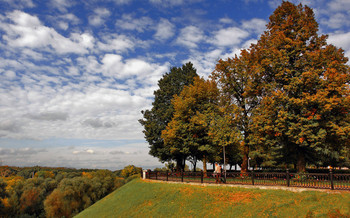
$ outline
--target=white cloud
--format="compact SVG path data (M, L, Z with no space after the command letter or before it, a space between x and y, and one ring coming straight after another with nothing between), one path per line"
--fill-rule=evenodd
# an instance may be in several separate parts
M2 131L9 132L16 132L20 131L20 125L14 120L4 119L6 120L0 120L0 132L4 132Z
M160 40L165 40L170 38L174 35L175 29L175 25L170 22L166 19L161 19L157 26L157 29L155 34L154 37Z
M326 5L329 7L326 7L332 11L342 11L349 12L350 10L350 1L346 0L333 0L335 1L331 1Z
M69 26L70 25L66 22L60 21L58 23L59 28L64 29L62 30L67 30Z
M29 114L25 117L27 117L34 120L49 121L64 121L68 119L68 113L58 112L43 112L39 114Z
M79 18L75 16L75 15L71 13L68 13L66 14L61 15L57 16L53 16L49 18L52 20L53 20L55 25L59 28L64 30L68 30L69 27L79 24L80 22Z
M254 19L242 21L242 28L245 30L247 30L255 33L260 35L261 34L266 30L266 24L267 24L266 20L256 18L252 18Z
M269 0L268 3L271 8L277 8L281 3L281 1L279 0Z
M15 102L4 102L8 107L2 107L0 111L1 116L0 121L0 134L9 138L31 138L42 139L59 136L65 138L85 138L108 139L142 138L141 127L137 121L140 117L140 110L151 102L143 97L132 95L128 91L116 90L108 88L88 87L83 91L78 91L68 90L57 93L53 93L49 90L44 92L41 90L36 91L14 90L7 90L7 95L1 90L0 94L5 98L11 98L16 95ZM13 111L10 115L7 111ZM4 113L8 114L5 119ZM14 106L17 110L12 110ZM36 113L40 110L44 112ZM58 112L49 112L51 111L60 111Z
M105 19L109 17L111 13L110 12L108 9L104 8L98 8L94 10L94 14L90 16L89 17L89 23L94 26L98 26L103 24L105 21Z
M184 3L184 0L149 0L151 3L163 6L163 7L170 6L180 5Z
M8 15L9 18L14 24L9 23L1 26L1 28L7 33L3 37L7 42L11 46L15 47L19 47L40 48L44 50L48 50L50 46L58 53L87 53L87 48L91 48L92 46L93 37L90 35L85 33L81 34L73 33L71 38L67 38L63 36L58 33L52 28L47 27L41 24L41 23L37 17L28 14L20 11L14 11Z
M122 17L122 19L116 21L116 26L122 29L129 30L134 30L139 32L143 32L153 25L153 22L151 18L147 17L136 18L134 17L130 14L124 14Z
M14 71L10 70L9 70L5 72L4 71L4 76L9 79L11 80L16 78L16 73Z
M103 74L107 76L113 76L113 74L115 74L119 73L119 75L118 77L122 77L120 74L120 73L122 70L123 69L122 56L114 54L107 54L103 57L102 61L103 67L102 65Z
M0 148L0 155L13 156L19 156L17 155L24 156L29 156L43 152L47 152L47 150L45 149L35 149L27 147L25 148L14 149Z
M336 33L330 34L328 39L327 42L332 44L343 49L345 52L345 56L349 58L350 58L350 32L346 32L348 33Z
M96 152L94 150L90 149L85 149L87 150L80 151L76 151L76 150L71 153L75 155L80 154L78 155L84 154L82 155L87 154L95 154Z
M120 5L128 4L134 0L112 0L115 4Z
M6 2L6 3L11 5L12 7L21 8L31 8L35 7L35 5L32 0L1 0L5 2Z
M219 46L234 46L240 44L243 40L244 39L249 36L249 33L246 31L242 29L235 27L229 27L231 28L221 29L213 34L215 34L213 39L209 40L212 44Z
M127 165L131 164L142 167L145 169L152 169L163 165L155 158L148 155L148 147L144 140L137 140L132 143L128 140L71 140L53 139L38 141L27 141L7 140L1 141L0 138L0 143L9 145L0 148L0 161L4 164L12 166L34 166L38 165L42 166L55 167L59 166L62 167L87 168L109 169L112 170L122 169Z
M60 15L59 18L65 20L66 20L74 24L78 24L80 21L78 17L71 13L67 13L69 14Z
M102 66L103 74L106 76L113 77L121 79L131 78L134 82L138 82L142 84L155 84L162 74L167 70L168 66L167 64L162 66L156 64L152 64L140 59L131 59L123 60L122 56L115 54L106 54L101 61L103 65Z
M199 28L194 26L188 26L182 29L181 28L180 34L176 41L178 44L186 46L190 48L196 48L198 43L199 43L205 39L203 31Z
M235 22L231 19L226 17L224 18L222 18L218 21L221 23L227 24L231 24Z
M1 87L9 83L3 83L0 87L0 96L2 96L4 106L0 108L0 137L45 139L58 136L66 138L126 139L143 138L141 125L136 121L141 118L141 108L148 108L151 103L151 98L159 78L170 68L168 63L161 65L134 58L124 60L122 56L115 54L106 54L99 60L94 56L82 56L76 59L76 64L69 59L56 60L66 65L65 75L77 76L75 81L69 81L59 72L55 75L48 75L37 72L55 72L54 69L22 62L0 61L0 68L7 68L10 64L18 69L23 68L38 73L32 74L15 74L8 72L10 79L17 78L23 86ZM102 79L99 72L108 77ZM4 70L0 75L4 75L8 71Z
M73 2L68 0L51 0L50 3L47 3L52 7L57 8L58 10L62 12L66 12L70 6L71 7L73 4Z
M120 53L130 50L134 49L136 40L131 38L124 35L119 35L111 34L113 35L108 35L103 37L103 41L105 42L98 42L98 46L100 50L105 51L114 51Z
M104 121L99 118L90 118L85 120L81 123L84 125L89 126L93 128L111 128L117 125L117 124L111 121Z

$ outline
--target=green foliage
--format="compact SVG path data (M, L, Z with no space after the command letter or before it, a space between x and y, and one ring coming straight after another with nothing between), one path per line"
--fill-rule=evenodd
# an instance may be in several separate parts
M250 189L245 188L214 186L199 186L194 185L161 183L144 182L140 180L134 180L120 188L92 206L77 215L77 218L82 217L86 218L93 217L269 217L304 217L308 214L313 214L323 218L330 214L334 214L338 217L350 215L350 194L345 192L331 194L324 192L315 191L299 192L293 192L282 190Z
M138 175L140 176L142 168L138 167L136 167L133 165L129 165L123 168L125 169L122 170L120 175L125 178L127 178L133 175Z
M140 175L136 175L138 174L134 175L133 175L127 178L126 177L125 183L127 183L135 179L136 179L140 178Z
M249 147L251 143L252 119L255 109L259 103L258 93L255 90L259 87L260 83L254 76L253 72L255 68L254 61L254 57L246 50L242 50L240 57L229 58L226 60L220 60L216 66L215 70L212 74L211 77L216 80L220 88L221 99L223 106L223 115L218 121L215 135L216 140L220 142L223 146L228 145L234 150L235 158L234 162L238 162L242 156L242 171L246 171L248 168L248 161ZM241 156L236 155L239 148Z
M192 84L194 76L197 76L196 70L192 67L194 66L190 62L178 68L176 67L171 68L169 73L166 73L158 82L159 89L154 92L155 98L151 110L142 111L143 117L144 118L138 121L144 126L144 130L145 138L150 146L150 154L158 159L163 162L168 161L174 159L172 155L164 146L163 140L161 137L161 132L166 128L167 124L171 121L173 114L174 110L171 102L174 95L178 95L182 91L183 87L187 85Z

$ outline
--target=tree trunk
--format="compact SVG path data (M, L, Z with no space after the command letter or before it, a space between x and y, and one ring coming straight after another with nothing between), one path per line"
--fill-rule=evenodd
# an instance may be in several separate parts
M185 171L186 162L186 158L183 158L182 161L182 170Z
M249 155L248 157L249 153L249 146L246 144L248 143L242 142L243 144L243 156L242 160L241 171L242 173L246 173L248 170L248 161Z
M178 158L176 161L176 171L179 172L182 170L184 170L183 158L182 160L182 158Z
M203 176L206 177L207 177L207 164L206 157L207 156L203 155Z
M302 151L298 150L297 163L297 171L300 172L305 172L306 170L306 164L305 155Z
M193 172L196 172L196 169L197 159L195 159L193 164L194 170L193 168Z

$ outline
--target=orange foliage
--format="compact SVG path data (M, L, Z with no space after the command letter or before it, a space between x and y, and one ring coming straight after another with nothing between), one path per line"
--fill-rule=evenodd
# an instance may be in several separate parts
M86 172L82 172L82 177L86 177L90 179L91 179L94 177L90 174L92 173Z
M27 209L28 208L32 208L32 210L35 210L35 206L40 200L39 198L40 194L39 190L36 188L35 188L28 190L24 191L20 199L20 210L23 211Z
M2 203L3 204L5 208L10 208L11 206L10 202L9 204L9 199L7 198L3 198L5 199L1 199Z
M275 135L277 137L283 135L279 132L276 132Z

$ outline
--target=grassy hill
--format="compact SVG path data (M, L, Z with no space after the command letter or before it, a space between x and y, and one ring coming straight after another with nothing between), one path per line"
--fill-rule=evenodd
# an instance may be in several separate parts
M80 213L77 217L182 217L211 217L215 216L224 217L263 217L267 216L280 217L350 217L350 192L335 193L331 193L312 191L299 192L299 193L281 190L271 190L249 189L235 187L213 186L206 186L182 184L170 184L153 182L136 179L117 190L87 209Z

